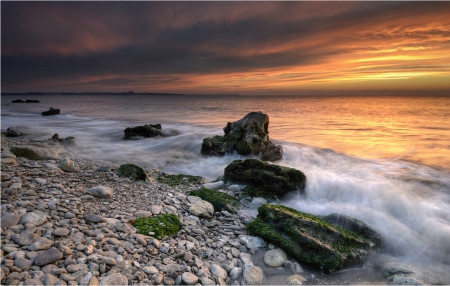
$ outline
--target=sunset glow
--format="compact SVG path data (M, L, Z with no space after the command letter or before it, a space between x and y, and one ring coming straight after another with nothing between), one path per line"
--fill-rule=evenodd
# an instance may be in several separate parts
M426 93L448 94L450 87L450 3L446 2L136 2L129 3L120 2L2 2L2 91L14 92L35 91L129 91L200 93L282 94L396 94L422 90Z

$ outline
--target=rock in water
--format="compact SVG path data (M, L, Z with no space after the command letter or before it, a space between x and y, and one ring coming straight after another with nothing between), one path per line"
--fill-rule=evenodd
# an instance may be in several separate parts
M23 132L20 131L19 128L15 127L9 127L7 130L7 135L10 137L15 137L23 135Z
M134 180L146 180L148 177L147 173L144 170L144 169L136 165L132 164L124 164L119 167L118 172L119 176L122 177L129 177Z
M381 237L374 231L370 231L371 235L367 235L367 228L371 228L362 222L358 221L363 227L350 230L329 223L326 218L300 212L290 208L278 205L271 205L265 204L258 209L258 218L247 226L247 231L252 234L259 236L268 241L280 247L293 257L299 260L328 272L332 272L346 266L363 262L381 243Z
M126 140L136 140L140 138L138 137L150 137L163 136L161 124L148 124L150 125L138 126L137 126L133 128L126 128L124 131L124 135L123 139Z
M257 159L248 159L244 160L236 160L231 163L225 168L224 175L225 179L234 179L246 183L253 184L253 186L248 186L243 190L253 197L261 197L259 196L270 198L281 197L291 191L296 190L303 191L305 186L306 176L300 171L292 168L265 163Z
M278 267L283 266L285 261L287 260L287 256L285 252L281 249L274 249L265 253L264 257L264 261L266 265L273 267Z
M72 136L66 137L67 138L62 138L58 135L60 134L55 133L50 139L50 140L61 143L63 145L68 146L72 146L77 145L76 138Z
M241 155L248 155L252 154L257 156L261 156L261 159L265 161L272 161L281 160L283 153L282 145L274 145L269 139L268 133L269 117L261 112L251 112L243 118L233 123L228 122L224 130L225 135L205 138L202 145L201 152L204 155L223 156L227 154L231 154L235 151Z
M48 111L46 111L42 112L42 116L45 116L56 115L60 114L60 109L55 109L52 107L50 107Z

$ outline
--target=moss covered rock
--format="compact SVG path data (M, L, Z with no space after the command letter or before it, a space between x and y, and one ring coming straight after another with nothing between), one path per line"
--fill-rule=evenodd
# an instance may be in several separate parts
M278 246L295 258L300 261L328 272L332 272L346 266L363 262L381 243L381 237L372 229L361 221L346 217L345 221L352 226L349 230L342 227L347 223L331 224L328 220L335 221L333 217L329 218L303 213L290 208L278 205L271 205L265 204L258 209L259 214L257 218L247 226L247 230L250 234L258 236Z
M225 168L224 175L225 179L229 179L251 184L244 189L245 192L254 197L260 196L270 198L281 197L290 191L297 190L303 191L305 186L306 176L300 171L292 168L265 163L257 159L247 159L245 160L236 160L231 163Z
M204 188L199 190L190 192L189 195L199 197L204 200L212 204L214 208L215 212L219 212L225 210L231 213L237 213L237 211L241 209L242 205L239 200L232 197L227 194L214 190Z
M217 136L205 138L202 144L201 153L205 155L222 156L233 153L235 151L241 155L248 155L252 154L256 156L261 156L261 159L267 161L274 161L282 159L283 150L281 145L274 145L269 139L268 133L269 117L261 112L251 112L243 118L233 123L228 122L226 127L223 128L225 135L223 136Z
M128 177L134 180L144 180L149 177L148 176L144 169L136 165L132 164L124 164L120 166L118 170L118 175L121 177Z
M157 239L161 239L165 236L173 236L178 233L181 229L181 223L177 215L173 214L166 214L162 215L148 217L142 217L138 218L134 221L133 226L137 229L139 233L145 235L149 235L150 232L155 234L151 235Z
M124 132L125 133L123 139L126 140L135 140L140 138L141 137L150 137L163 136L163 134L161 124L150 124L148 125L138 126L131 128L130 127L125 129Z
M158 178L158 182L166 184L170 186L183 185L200 185L205 182L204 178L199 176L195 176L182 174L174 175L167 174L163 172Z

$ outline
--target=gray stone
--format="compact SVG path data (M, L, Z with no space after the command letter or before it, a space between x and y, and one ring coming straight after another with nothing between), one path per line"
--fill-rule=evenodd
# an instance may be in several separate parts
M213 276L217 278L220 278L225 280L227 276L227 271L217 264L213 263L211 263L210 268L210 270Z
M84 218L87 222L96 223L100 223L104 221L104 218L101 216L93 214L86 214L84 217Z
M151 275L158 273L159 273L158 269L156 267L152 266L147 266L142 269L146 274Z
M197 276L193 274L188 272L184 272L182 275L182 282L186 285L193 285L197 283L198 282L198 278Z
M243 277L243 281L245 285L261 285L263 281L264 278L263 273L261 268L256 266L248 264L244 266Z
M10 213L4 214L2 212L1 221L1 226L3 230L5 230L10 227L16 225L20 222L21 216L22 215Z
M274 267L278 267L283 266L284 262L287 260L287 256L285 252L281 249L275 249L267 251L264 255L264 263L269 266Z
M58 167L62 170L66 172L77 173L81 172L80 171L80 168L74 161L67 157L66 157L62 159L62 160L58 165Z
M23 270L27 270L32 266L33 262L33 261L23 258L16 258L14 261L14 265L18 267Z
M243 268L239 267L235 267L231 270L230 275L231 279L235 280L236 279L243 273Z
M157 215L161 213L162 209L162 206L158 205L152 205L151 207L151 211L153 215Z
M89 270L87 265L85 264L71 264L66 267L66 270L70 273L78 272L79 271L83 270L87 271Z
M264 204L268 203L267 202L267 200L263 198L259 197L254 197L252 201L252 205L254 208L258 208Z
M63 236L67 236L70 232L71 231L66 228L60 227L58 227L54 229L54 233L52 233L56 236L63 237Z
M12 153L19 157L24 157L31 160L59 160L65 155L69 156L73 155L61 146L50 145L43 143L34 143L32 144L25 144L13 146L10 149Z
M242 188L240 185L232 185L228 186L227 190L230 192L238 193L241 192Z
M41 185L45 185L47 183L47 179L40 178L36 178L33 180L37 183Z
M221 189L224 185L224 182L222 181L218 181L216 182L212 182L203 184L202 186L205 188L217 190Z
M200 280L201 284L204 285L216 285L216 284L213 280L209 279L206 277L201 277Z
M126 233L130 233L131 231L131 226L127 223L123 223L119 222L115 224L115 227L117 231Z
M250 249L253 248L261 248L266 246L267 245L265 241L261 238L257 236L241 235L239 238L240 242L248 248Z
M111 188L103 186L99 186L95 187L87 189L87 192L92 194L95 197L107 199L111 199L113 196L113 191Z
M38 279L26 279L23 284L24 285L34 286L37 285L45 285Z
M50 249L44 252L38 254L35 259L34 264L38 266L44 266L44 265L52 263L59 260L63 257L63 253L58 250L55 248L50 248Z
M44 285L57 285L60 280L61 279L59 279L53 275L49 273L46 273L44 276Z
M212 218L212 217L214 213L214 208L212 204L208 202L203 200L199 200L199 201L193 203L189 209L189 213L196 216L206 218Z
M50 248L53 244L54 242L44 237L38 237L36 241L29 246L28 250L31 251L46 250Z
M41 213L29 212L22 217L21 222L22 223L24 224L29 223L39 226L43 224L47 221L47 218L45 214Z
M11 236L11 240L15 242L17 244L21 246L27 246L32 244L32 243L40 236L32 232L27 231L23 231L23 232L19 234L15 234Z
M245 266L246 265L253 265L253 260L252 262L251 254L242 252L240 252L239 257Z
M135 211L134 215L136 218L143 217L148 217L152 216L153 213L150 211L140 210L136 212Z
M128 285L128 281L127 277L119 273L116 273L109 275L104 278L101 280L99 285L122 285Z

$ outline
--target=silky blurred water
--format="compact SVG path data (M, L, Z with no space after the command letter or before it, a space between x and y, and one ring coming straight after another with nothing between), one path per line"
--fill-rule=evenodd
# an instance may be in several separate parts
M388 253L405 262L419 264L448 284L450 277L446 270L450 265L450 97L311 97L201 96L142 96L134 95L118 96L83 95L79 96L2 96L2 130L12 126L22 127L37 139L47 139L57 132L61 137L75 136L79 144L77 154L116 163L135 163L147 168L157 168L169 173L183 173L203 176L212 180L222 175L226 165L242 156L234 154L223 157L204 157L200 153L202 139L208 136L223 135L222 129L228 121L236 121L251 111L262 111L270 116L270 138L284 147L284 159L274 163L300 169L308 176L305 194L301 196L295 193L283 198L282 203L302 211L322 215L338 212L360 219L373 227L385 237ZM176 136L161 138L148 138L135 141L122 141L123 131L128 126L161 123L164 130L175 132ZM62 115L43 117L39 114L50 107L61 108ZM42 103L14 104L10 101L17 99L39 99Z

